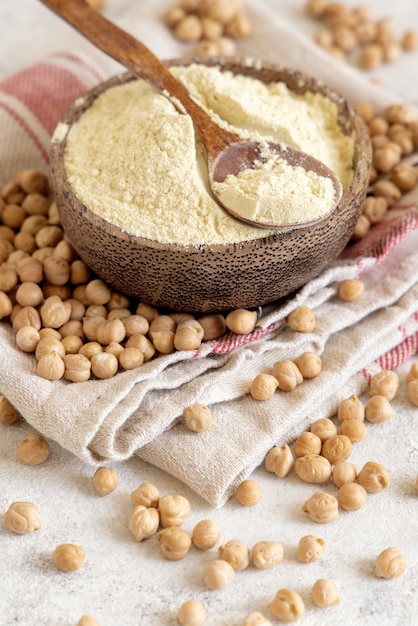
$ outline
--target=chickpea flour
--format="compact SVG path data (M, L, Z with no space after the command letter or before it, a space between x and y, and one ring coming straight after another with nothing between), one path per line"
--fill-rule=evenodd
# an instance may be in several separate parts
M80 200L96 214L131 234L167 243L192 244L223 244L255 239L274 231L245 224L233 218L214 200L209 185L205 149L195 134L190 116L179 113L166 97L158 93L143 80L137 79L108 89L96 99L69 131L65 156L65 166L69 182ZM289 145L312 155L331 169L340 179L344 189L351 184L354 137L345 135L339 126L337 105L323 95L309 92L299 96L281 82L266 84L254 78L199 64L170 68L174 75L183 82L193 98L219 125L244 138ZM294 215L288 217L290 223L305 221L310 210L319 211L325 197L325 212L329 211L328 189L322 188L312 193L317 181L310 180L307 172L301 176L294 166L285 172L287 193L292 194ZM244 174L239 185L247 190L247 195L258 192ZM260 171L265 177L263 188L268 186L270 164L268 160Z

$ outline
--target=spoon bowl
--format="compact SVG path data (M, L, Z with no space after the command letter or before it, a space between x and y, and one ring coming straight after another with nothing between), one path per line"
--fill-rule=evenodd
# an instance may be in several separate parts
M225 210L236 218L256 226L268 228L278 228L289 225L288 220L283 220L281 192L278 197L273 212L269 214L269 219L258 219L257 212L242 215L237 207L219 193L219 183L223 183L230 176L235 177L244 170L259 171L259 162L264 160L266 145L246 140L218 126L204 110L196 105L183 85L170 72L165 64L160 60L143 44L104 17L90 6L87 0L40 0L47 6L75 28L93 44L145 80L167 97L182 113L186 112L192 119L196 130L206 149L208 162L209 181L214 197ZM269 153L292 167L296 166L310 172L315 172L318 177L324 179L332 185L333 193L325 198L323 204L325 208L315 219L307 218L299 222L308 224L319 221L335 209L341 199L342 193L342 186L338 178L330 169L313 157L292 147L279 144L269 144ZM268 174L274 178L278 176L282 189L286 184L280 167L274 169ZM285 212L297 208L295 202L286 198Z

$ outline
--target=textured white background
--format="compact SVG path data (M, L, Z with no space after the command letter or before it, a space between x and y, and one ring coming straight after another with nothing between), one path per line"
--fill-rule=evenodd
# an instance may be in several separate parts
M400 370L401 385L391 422L369 426L367 439L356 446L351 460L360 468L366 460L378 460L390 467L392 486L382 494L370 496L361 512L341 514L337 522L323 527L306 520L300 506L315 489L292 477L281 481L260 468L254 475L262 484L265 496L258 506L245 510L233 499L220 510L213 509L167 475L133 459L119 466L120 487L104 499L95 495L91 483L92 470L52 443L49 462L35 468L20 466L15 460L16 445L30 430L24 423L0 428L0 516L14 500L29 500L39 505L44 521L41 531L22 537L13 535L0 522L0 569L2 576L0 599L0 626L74 626L83 613L94 614L103 626L176 625L175 614L180 604L191 597L199 598L208 608L208 626L240 626L247 611L257 609L269 616L268 605L279 587L289 586L299 590L306 603L306 613L301 623L311 626L326 624L334 626L412 626L418 622L418 530L415 479L418 473L417 409L411 406L406 395L405 376L409 363ZM163 560L155 538L137 545L127 527L131 492L144 479L155 483L162 493L181 493L190 498L193 513L184 526L189 531L200 518L216 519L222 529L222 541L237 537L251 545L262 539L280 540L286 553L283 562L271 571L246 570L237 574L235 584L221 592L206 591L202 576L203 565L215 555L192 550L186 560L174 563ZM35 0L0 1L0 78L56 51L79 45L79 36ZM418 103L417 52L372 74L403 100ZM415 0L398 0L397 4L380 0L367 1L374 17L394 16L397 31L418 27L418 6ZM373 560L382 549L392 545L401 548L409 562L407 574L390 582L373 578ZM66 542L74 542L84 547L88 558L80 571L69 575L55 571L50 555L57 545ZM341 600L340 606L327 610L314 609L308 593L312 584L318 577L331 578L338 584ZM326 558L312 565L298 564L295 554L299 537L312 533L327 539ZM303 3L295 0L264 0L264 4L310 35L315 26L302 15ZM153 8L154 2L135 0L109 0L108 16L123 22L128 11L141 5ZM325 488L335 494L332 484Z

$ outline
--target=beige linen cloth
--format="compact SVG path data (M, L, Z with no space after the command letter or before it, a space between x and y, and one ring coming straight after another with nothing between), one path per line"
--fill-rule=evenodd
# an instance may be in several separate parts
M260 463L273 445L289 442L315 419L334 415L339 400L366 389L370 376L381 369L394 368L418 350L418 294L417 197L410 193L384 223L373 228L368 238L346 250L341 258L287 301L261 309L258 327L250 336L241 337L230 334L194 353L180 352L156 358L137 370L121 373L106 381L92 380L84 383L50 382L37 377L34 356L22 353L15 347L14 334L7 319L0 322L0 390L35 429L89 463L114 463L135 454L183 481L214 506L222 506L237 486ZM78 49L59 55L0 84L0 125L3 133L0 148L0 170L3 183L20 168L46 166L49 137L57 120L72 100L95 83L121 69L80 39L76 39ZM253 33L239 44L239 53L303 70L333 86L352 102L369 102L380 108L397 100L391 95L372 85L365 76L333 59L267 9L249 1L243 4L252 21ZM291 393L277 392L270 401L257 402L247 394L254 375L269 371L276 360L295 357L308 349L322 356L323 370L318 378L304 382ZM129 28L162 58L179 57L186 51L166 31L159 18L162 3L147 3L126 19ZM215 421L210 431L198 434L188 431L180 419L185 406L194 403L209 404ZM300 303L313 308L317 322L316 331L308 334L291 331L285 324L286 316ZM365 284L365 295L354 303L343 303L337 296L338 282L348 277L361 277ZM56 101L36 96L55 94Z

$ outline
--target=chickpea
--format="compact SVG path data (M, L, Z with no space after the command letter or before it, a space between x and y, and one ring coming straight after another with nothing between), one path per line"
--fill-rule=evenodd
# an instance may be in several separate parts
M417 182L418 174L418 170L414 167L406 164L402 164L395 167L391 170L390 175L390 180L399 188L404 191L408 191L412 190L415 186Z
M122 345L120 350L117 355L120 367L126 371L134 369L140 367L144 361L144 357L143 353L140 349L133 347L129 347L123 348ZM107 351L111 344L109 344L106 349ZM118 344L114 344L112 341L112 345L120 345Z
M125 342L125 347L127 348L131 347L139 349L142 353L143 357L143 361L146 362L153 358L156 352L155 348L150 340L146 337L142 335L133 335Z
M298 621L304 613L305 609L304 603L300 595L292 589L282 588L276 594L273 600L270 604L270 610L274 616L280 620L288 623Z
M310 352L306 352L295 358L294 362L301 374L304 379L310 379L315 377L319 375L321 371L322 367L322 362L320 356L314 353Z
M16 269L10 266L4 265L0 267L0 292L9 292L16 287L18 279Z
M179 527L174 526L172 527L167 527L157 533L157 539L159 542L161 551L167 559L175 561L180 560L186 557L189 551L191 544L191 538L189 534Z
M90 615L85 615L80 618L80 619L77 624L77 626L100 626L100 624L97 619Z
M272 623L268 619L263 616L263 614L257 611L253 611L246 615L243 622L243 626L272 626Z
M225 319L226 327L232 332L239 334L246 334L250 333L254 330L257 320L257 314L255 311L251 311L244 309L238 309L228 313Z
M277 380L279 389L283 391L292 391L299 384L304 381L301 373L297 366L293 361L287 359L285 360L278 361L273 364L272 373L273 377Z
M198 433L207 431L211 428L212 424L212 415L210 409L206 405L202 404L195 404L189 406L184 409L183 414L186 426L192 431Z
M338 500L333 496L325 492L316 492L305 502L302 508L303 512L307 513L312 520L318 523L329 523L336 520L338 516Z
M276 473L274 474L280 478L287 476L294 466L294 459L290 447L285 443L282 447L276 446L269 451L265 458L265 467L268 472Z
M62 357L56 352L50 352L52 353L45 354L38 360L37 365L37 374L41 377L51 381L56 381L62 379L65 373L65 364Z
M161 525L165 527L174 527L181 526L190 513L190 503L188 499L181 495L167 495L160 498L158 508L160 516Z
M258 569L269 569L282 561L284 553L283 546L279 542L271 541L259 541L253 546L251 555L253 565Z
M354 420L352 419L363 421L365 414L365 410L363 404L355 394L341 401L338 407L337 412L337 418L340 423L347 420Z
M13 318L12 323L13 329L16 333L22 326L31 326L39 331L41 327L41 318L38 310L33 307L21 307L16 313ZM3 309L9 310L6 307L6 303L0 303L3 304ZM5 299L10 300L4 293Z
M174 27L174 31L175 37L181 41L186 42L197 42L202 37L203 31L201 20L195 15L191 14L190 15L186 15L177 22Z
M410 380L407 384L407 388L408 394L409 399L414 406L418 406L418 379L416 378Z
M177 614L177 618L182 626L201 626L205 623L207 615L206 609L204 607L199 601L195 600L189 600L182 604Z
M376 374L371 378L368 391L369 395L381 395L386 397L390 401L394 398L397 392L399 384L399 377L397 373L391 370L382 370Z
M250 550L245 543L239 540L230 540L225 544L221 545L218 549L218 553L219 559L226 561L232 566L234 570L242 570L248 567L250 560Z
M109 287L103 280L99 279L92 279L86 286L86 296L90 303L103 305L108 303L112 295L111 291Z
M35 433L32 433L23 438L18 445L16 452L16 458L18 462L24 465L29 465L31 466L40 464L44 462L48 459L50 452L50 447L46 439Z
M137 306L136 310L136 314L140 315L146 318L150 325L152 321L159 317L159 314L158 310L154 307L150 305L140 302Z
M46 194L49 188L48 177L42 172L38 170L32 169L25 169L18 172L15 179L17 184L27 193L33 193Z
M116 374L118 370L119 363L117 357L110 353L102 352L97 352L91 356L91 368L92 372L97 378L102 379L106 379L110 378Z
M204 580L206 584L210 589L215 590L223 589L233 582L235 577L235 571L229 563L221 559L215 559L207 564L204 571Z
M214 547L220 539L221 533L219 526L213 520L202 520L196 524L192 532L192 541L193 545L202 550L208 550Z
M11 425L19 421L21 417L19 412L5 396L0 395L0 423L7 425Z
M357 482L365 488L367 492L379 492L387 488L390 483L390 479L388 471L384 466L376 462L367 462L360 471L357 476Z
M348 511L358 511L364 504L367 497L367 490L360 484L352 482L347 482L341 486L338 492L337 497L339 503L342 508Z
M365 415L367 420L373 423L382 423L390 419L393 415L393 410L387 397L378 394L372 396L367 402L365 408Z
M394 204L401 196L401 192L399 188L390 180L381 179L376 181L373 186L373 193L378 197L382 197L386 199L388 205Z
M74 382L83 382L89 380L91 375L91 363L89 359L81 353L75 354L68 353L62 357L64 364L64 379Z
M236 494L239 503L245 506L252 506L256 504L261 500L262 496L262 489L260 484L255 480L251 479L247 479L240 483L237 489Z
M314 314L310 307L301 305L296 308L289 314L287 322L291 329L300 332L313 332L316 327L316 322Z
M335 485L340 488L343 484L348 483L354 482L357 477L357 470L354 464L344 461L339 461L333 466L332 473L332 479Z
M263 373L256 376L253 380L250 386L250 395L256 400L262 401L270 399L274 394L279 384L278 380L272 375L265 373Z
M304 8L305 12L310 16L315 18L322 17L324 14L325 8L327 4L327 0L306 0Z
M388 201L384 196L378 197L372 196L368 196L365 200L362 207L362 216L368 220L369 224L373 225L381 222L386 215L388 210Z
M57 295L50 295L52 296L46 298L46 299L40 308L40 314L43 327L59 328L65 324L70 319L71 311L71 303L65 302Z
M34 328L30 326L24 326L17 331L15 336L16 344L21 351L26 352L35 352L37 345L40 340L40 335L38 331Z
M22 535L30 533L41 528L42 524L42 519L38 508L33 503L27 502L14 502L9 507L4 516L4 525L16 534Z
M383 61L383 51L382 47L378 44L373 43L369 43L364 45L360 53L358 61L361 68L368 70L372 70L375 69L381 65Z
M338 290L338 294L341 299L348 302L354 301L360 298L364 291L364 283L356 279L348 279L343 281L339 285Z
M122 320L124 325L126 337L128 338L133 335L146 335L149 329L149 323L147 319L143 316L137 314L135 315L131 315L128 310L128 316ZM116 309L116 311L120 311L122 309Z
M362 440L366 437L367 433L367 429L365 423L362 421L354 419L350 419L342 421L340 428L340 434L348 437L353 444Z
M62 240L63 236L63 232L61 226L48 224L43 227L39 229L35 235L35 239L37 247L43 249L48 248L52 248L51 252L53 252L53 248Z
M306 535L299 540L297 550L297 557L300 562L305 563L311 563L320 559L323 555L326 547L326 543L324 539L317 537L313 535Z
M375 565L375 576L380 578L391 579L399 576L403 574L407 567L407 561L400 550L393 547L384 549L378 556Z
M152 483L146 482L142 482L137 489L132 492L130 497L132 502L136 505L142 505L148 507L158 508L160 496L159 491Z
M203 337L203 341L210 341L215 340L221 337L225 334L226 330L226 326L225 317L221 314L214 314L210 315L204 315L197 320L203 329L204 332Z
M327 418L320 418L313 422L310 428L311 432L320 438L321 442L323 442L330 437L335 436L338 432L337 427L331 419Z
M66 355L71 354L73 355L78 353L83 344L82 338L76 335L69 334L63 336L61 342L64 348Z
M201 345L204 333L202 326L194 319L184 320L177 325L173 340L175 349L180 351L185 350L197 350Z
M156 533L158 529L160 521L159 513L157 509L153 507L146 507L140 504L134 507L129 516L128 523L129 529L137 541L140 542L150 537Z
M307 455L318 455L321 451L322 444L321 440L318 436L313 433L309 431L303 431L297 438L294 444L294 452L297 457L301 457Z
M125 338L126 334L125 325L120 319L116 318L109 320L104 320L100 323L98 323L96 331L96 337L97 341L103 345L107 345L112 342L121 343Z
M53 560L56 566L59 570L69 572L79 570L85 558L85 551L80 547L73 544L60 544L54 551L52 555Z
M78 353L86 357L90 360L92 359L93 355L99 353L103 352L103 347L97 342L93 341L89 341L89 342L83 344Z
M322 447L321 454L333 465L339 461L346 460L350 455L352 451L352 444L349 438L345 435L336 435L329 438L323 442Z
M114 468L100 467L94 472L93 479L93 486L100 496L104 496L110 493L117 487L118 483L118 471Z
M316 606L323 608L334 606L339 603L339 599L337 589L335 583L329 580L325 579L318 579L313 585L311 590L311 594L312 600Z
M326 458L318 454L307 454L296 459L295 466L295 471L299 478L305 482L317 484L326 482L330 479L332 469L331 464Z

